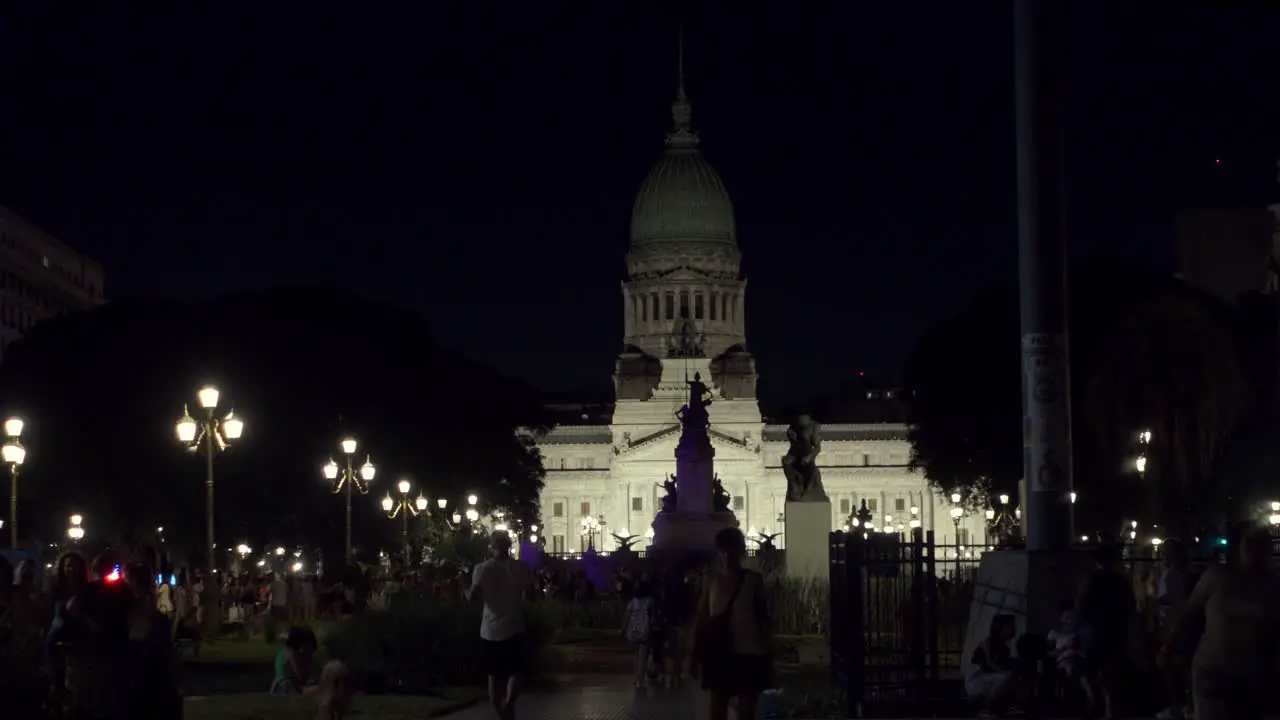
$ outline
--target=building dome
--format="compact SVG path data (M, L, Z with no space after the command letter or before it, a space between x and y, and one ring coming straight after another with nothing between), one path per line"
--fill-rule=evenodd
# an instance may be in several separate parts
M737 276L740 256L737 246L733 207L720 176L703 157L698 149L699 140L691 125L691 107L682 85L672 106L674 129L667 137L665 152L643 182L633 206L631 226L631 247L628 257L629 272L636 277L663 274L684 267L719 277Z
M669 147L663 156L651 170L640 189L633 207L631 226L631 242L633 247L651 242L680 241L735 243L736 237L733 208L727 192L718 174L705 160L695 147Z

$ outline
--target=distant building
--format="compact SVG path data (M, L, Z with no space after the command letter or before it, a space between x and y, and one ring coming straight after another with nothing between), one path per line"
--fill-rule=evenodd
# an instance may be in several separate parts
M547 549L554 553L580 552L591 546L607 551L618 547L610 533L645 537L665 495L661 484L676 471L675 450L681 432L676 413L689 399L688 381L698 374L715 396L709 409L716 468L743 531L768 535L782 530L786 488L781 459L790 449L787 435L790 413L774 422L762 416L756 392L757 377L754 358L747 348L745 313L746 280L741 274L733 206L718 175L702 156L691 123L691 108L682 86L673 107L674 126L663 154L643 184L633 206L627 274L621 285L624 315L622 349L614 365L612 401L552 403L557 426L536 438L547 471L540 504ZM901 409L902 390L888 384L853 383L819 407L805 406L822 425L820 463L825 487L831 499L832 528L841 528L864 501L873 516L870 530L887 529L899 535L916 526L938 533L941 542L982 543L984 520L974 513L953 522L950 501L933 490L921 474L909 469L910 447Z
M37 322L71 312L92 308L103 302L104 272L98 263L81 255L8 208L0 207L0 359L11 342L19 338Z

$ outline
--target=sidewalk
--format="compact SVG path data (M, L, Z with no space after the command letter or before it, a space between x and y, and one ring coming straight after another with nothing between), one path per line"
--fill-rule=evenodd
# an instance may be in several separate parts
M517 702L517 717L521 720L637 720L641 719L696 720L706 717L705 700L700 692L692 688L668 690L664 689L637 690L630 686L629 678L616 676L580 676L563 678L558 691L525 695ZM482 702L476 706L447 716L448 720L494 720L495 713L491 706Z
M517 703L517 717L521 720L701 720L707 717L706 698L700 691L693 688L670 690L660 689L634 690L626 678L615 676L595 676L585 675L564 679L558 691L525 695ZM496 716L491 706L483 702L473 707L447 716L447 720L494 720ZM935 718L932 720L963 720L959 718Z

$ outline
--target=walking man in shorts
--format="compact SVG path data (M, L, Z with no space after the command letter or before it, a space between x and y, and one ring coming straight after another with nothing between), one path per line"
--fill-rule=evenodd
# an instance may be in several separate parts
M511 557L512 540L507 532L497 532L490 536L494 557L481 563L475 568L471 585L465 594L469 601L478 597L484 603L480 633L483 649L483 662L488 678L489 695L500 720L514 720L520 677L524 674L529 649L526 642L523 603L525 593L532 587L532 573L526 565Z

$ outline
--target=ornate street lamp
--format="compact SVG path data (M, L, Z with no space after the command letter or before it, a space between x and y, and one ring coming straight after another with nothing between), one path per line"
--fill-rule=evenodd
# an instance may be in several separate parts
M957 547L960 547L959 526L964 514L964 510L959 507L953 507L950 511L950 515L953 521L953 525L955 533L956 543Z
M24 421L17 417L10 417L4 421L4 431L6 438L2 449L3 460L8 466L10 477L10 547L16 549L18 546L18 495L19 473L20 467L25 462L26 451L20 441L20 437L24 427Z
M410 501L409 496L411 484L408 480L402 479L396 484L400 495L399 499L395 500L388 494L381 502L382 508L390 520L401 516L402 524L402 542L405 549L407 563L410 547L408 533L409 521L411 517L415 517L429 505L426 498L420 494L416 500Z
M369 484L376 476L376 467L372 464L370 456L366 455L366 462L356 470L353 459L357 449L357 441L350 436L340 441L340 446L345 458L345 467L340 471L339 465L331 458L323 467L323 473L327 480L335 482L333 493L337 494L345 489L345 558L348 563L353 555L352 533L353 501L353 490L366 495L369 491Z
M235 416L233 411L229 411L225 417L220 420L214 417L220 394L215 387L206 385L197 392L198 405L204 412L199 422L189 414L188 406L184 404L183 415L176 425L177 439L193 454L203 449L206 457L206 536L207 570L213 571L215 546L214 515L215 502L214 459L218 452L226 450L231 442L240 439L244 429L244 422Z
M72 514L69 518L69 525L67 529L67 537L74 542L78 542L85 537L85 530L83 526L83 516L79 514Z

